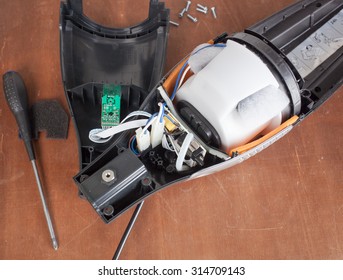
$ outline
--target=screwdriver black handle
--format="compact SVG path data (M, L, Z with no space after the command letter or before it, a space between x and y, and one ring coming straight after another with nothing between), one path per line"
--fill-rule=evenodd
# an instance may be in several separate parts
M32 144L32 133L30 123L29 113L28 98L26 88L24 82L18 73L13 71L8 71L3 76L3 82L5 97L9 107L14 115L15 118L18 125L21 136L24 141L25 145L30 161L34 160L35 156Z

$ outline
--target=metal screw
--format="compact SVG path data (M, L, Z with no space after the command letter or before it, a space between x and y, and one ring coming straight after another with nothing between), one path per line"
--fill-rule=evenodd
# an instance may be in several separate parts
M207 11L209 9L207 7L199 4L197 4L197 8L198 6L199 8Z
M108 183L112 181L116 178L116 176L113 170L108 169L108 170L103 171L102 176L102 178L104 182Z
M215 9L215 7L212 7L211 10L214 18L216 19L217 17Z
M186 8L185 8L179 13L179 17L182 18L183 17L185 12L186 12Z
M187 14L187 17L193 21L193 22L197 22L198 21L197 18L194 17L189 14Z
M178 27L179 25L179 23L173 21L169 21L169 23L173 25Z
M189 10L189 8L191 4L191 1L187 1L187 4L185 9L187 13Z
M207 14L207 10L204 10L200 8L197 8L196 10L202 13Z

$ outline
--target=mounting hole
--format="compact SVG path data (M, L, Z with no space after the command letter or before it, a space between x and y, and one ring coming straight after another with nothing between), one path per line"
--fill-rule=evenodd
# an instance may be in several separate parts
M89 176L85 174L81 175L79 180L80 182L81 183L86 180Z
M89 147L88 150L91 154L92 153L94 152L94 148L93 147Z
M142 186L147 187L151 186L152 184L152 180L148 177L146 177L142 179L141 182Z
M305 90L302 92L302 96L305 97L310 98L311 96L311 92L309 90Z
M314 91L315 89L315 92L320 93L321 92L321 88L319 87L315 87Z
M86 198L84 194L80 191L78 193L79 198L85 200Z
M170 164L170 166L169 164L166 168L166 172L168 173L172 173L176 172L176 170L175 165Z
M126 149L122 147L118 149L118 154L119 154L123 153Z
M322 3L317 3L316 6L318 8L322 6Z
M104 215L109 216L111 216L114 212L114 207L111 205L107 205L109 206L106 206L103 210Z

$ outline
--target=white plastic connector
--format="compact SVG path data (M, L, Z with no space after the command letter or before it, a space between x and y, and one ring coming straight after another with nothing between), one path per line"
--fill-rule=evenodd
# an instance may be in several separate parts
M151 142L152 148L154 148L162 143L162 139L164 132L164 128L165 122L163 118L161 122L159 118L158 118L153 122L151 132Z
M150 138L151 140L150 133L148 130L143 131L143 130L141 127L136 130L136 137L137 147L140 153L141 152L142 152L149 148L150 144Z

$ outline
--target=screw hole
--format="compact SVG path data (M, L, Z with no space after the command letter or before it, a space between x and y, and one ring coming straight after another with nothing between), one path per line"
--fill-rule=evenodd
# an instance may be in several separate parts
M86 198L84 194L80 191L78 193L79 198L85 200Z
M80 182L81 183L86 180L89 176L85 174L81 175L79 180Z
M323 5L321 3L317 3L316 6L318 8L319 8Z
M304 90L302 93L303 96L309 98L311 97L311 92L308 90Z
M103 211L104 215L109 216L111 216L114 212L114 207L111 205L107 206L103 209Z
M314 90L316 91L314 92L320 93L321 92L321 88L320 87L316 87Z

